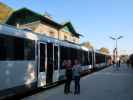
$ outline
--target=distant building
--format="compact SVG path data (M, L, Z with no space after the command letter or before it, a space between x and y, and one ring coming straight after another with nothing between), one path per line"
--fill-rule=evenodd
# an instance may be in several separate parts
M60 40L64 40L75 43L79 44L80 40L80 34L76 32L72 24L70 23L72 22L67 22L63 24L60 24L54 21L53 21L51 16L48 16L48 14L45 14L44 16L30 10L26 8L23 8L13 12L6 22L6 24L12 25L17 27L17 28L29 30L35 32L39 34L48 36L59 39Z

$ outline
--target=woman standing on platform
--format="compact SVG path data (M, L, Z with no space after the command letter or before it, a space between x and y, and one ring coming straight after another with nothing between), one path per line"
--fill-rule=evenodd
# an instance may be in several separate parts
M81 69L80 64L78 60L75 60L74 63L73 69L73 73L75 84L75 90L74 94L80 94L80 75Z
M64 93L66 94L70 93L70 86L72 79L72 69L71 60L67 60L66 64L65 65L65 82Z

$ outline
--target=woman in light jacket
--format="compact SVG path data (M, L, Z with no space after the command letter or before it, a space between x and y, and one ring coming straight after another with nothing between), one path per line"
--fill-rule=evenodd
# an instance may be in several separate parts
M79 61L76 59L74 62L73 71L73 75L75 83L75 90L74 94L80 94L80 75L81 69Z

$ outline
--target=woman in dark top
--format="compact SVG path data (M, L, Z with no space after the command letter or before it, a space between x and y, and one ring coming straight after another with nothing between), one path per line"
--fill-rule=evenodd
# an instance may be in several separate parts
M65 94L70 93L70 86L72 79L72 69L71 60L67 60L67 63L65 65L65 83L64 92Z

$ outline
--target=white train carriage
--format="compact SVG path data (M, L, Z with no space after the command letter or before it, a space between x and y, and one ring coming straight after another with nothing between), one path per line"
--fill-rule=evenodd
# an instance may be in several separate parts
M17 29L13 27L6 25L0 25L0 74L1 72L0 78L1 82L0 83L0 91L1 96L4 92L3 91L8 94L12 89L16 92L12 92L12 95L20 91L27 89L33 89L38 87L42 87L58 81L61 80L64 75L64 68L62 68L61 64L64 59L70 59L72 60L78 57L79 59L83 51L79 45L74 44L63 41L59 41L59 40L44 36L39 35L39 34L27 31Z
M13 95L20 92L25 91L23 92L35 89L39 87L43 87L59 81L64 79L65 71L63 66L62 65L63 61L67 59L74 61L74 59L79 59L81 63L81 65L83 72L92 69L95 64L96 59L100 59L96 57L95 58L95 54L93 50L90 50L84 47L84 48L79 45L73 43L65 42L67 41L62 41L42 35L28 31L17 29L14 27L6 25L0 25L0 81L1 79L0 86L0 97L1 99L3 95Z
M35 88L45 86L58 81L59 73L58 75L59 67L59 45L58 40L43 36L37 34L32 32L21 30L19 30L13 27L6 25L0 25L0 74L0 81L1 79L0 86L0 95L9 94L9 92L12 92L12 95L16 94L17 92L21 92L26 90L35 89Z
M107 65L108 64L107 60L108 62L108 55L98 52L95 52L95 67L97 68L101 68Z
M81 57L80 55L81 59L81 65L82 71L84 71L89 70L90 64L90 63L89 59L90 61L89 56L89 49L83 46L81 46Z
M79 55L78 54L80 50L80 46L78 45L63 41L59 43L60 47L59 48L60 51L59 56L60 60L59 65L59 80L64 80L65 73L65 69L63 65L64 60L68 60L69 58L73 63L73 60L76 58L80 58L78 57Z
M37 38L35 34L29 33L27 35L27 33L21 30L18 30L12 27L10 27L6 25L0 25L0 98L2 94L3 95L6 95L10 93L10 95L12 95L16 94L17 90L20 91L36 86L37 79L37 75L36 58L36 42Z

